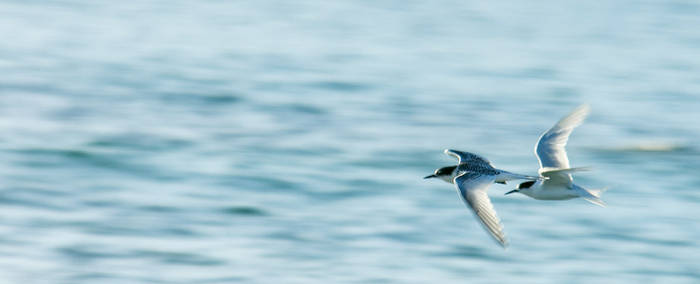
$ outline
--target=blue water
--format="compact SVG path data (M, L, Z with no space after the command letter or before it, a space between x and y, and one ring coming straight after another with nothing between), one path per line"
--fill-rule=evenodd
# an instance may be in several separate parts
M700 21L700 5L695 1L417 1L34 1L0 1L0 283L691 283L700 283ZM493 242L462 203L451 184L421 178L454 161L441 153L447 147L484 154L499 168L534 174L538 164L531 150L540 133L582 102L592 106L590 119L573 133L568 148L572 166L593 166L595 171L575 175L578 184L591 188L609 187L604 209L580 200L545 202L514 195L502 196L516 184L493 185L489 191L512 245L505 251Z

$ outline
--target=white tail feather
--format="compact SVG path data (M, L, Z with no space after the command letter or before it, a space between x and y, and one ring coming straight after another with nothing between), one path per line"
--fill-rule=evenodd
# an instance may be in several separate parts
M600 198L602 194L603 193L608 190L607 186L606 188L596 189L587 189L587 191L593 195L598 198Z
M606 207L606 203L599 198L590 198L584 197L585 200L592 203L602 207Z

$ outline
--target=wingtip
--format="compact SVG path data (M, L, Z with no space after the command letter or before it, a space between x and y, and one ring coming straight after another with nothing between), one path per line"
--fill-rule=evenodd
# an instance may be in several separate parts
M459 160L461 159L459 151L452 149L446 149L442 152L447 155L458 159Z
M582 104L574 109L567 115L558 121L557 125L566 125L571 128L576 127L582 123L590 113L591 109L588 104Z
M589 103L583 103L575 108L572 112L572 113L577 112L586 113L586 114L590 113L591 108Z

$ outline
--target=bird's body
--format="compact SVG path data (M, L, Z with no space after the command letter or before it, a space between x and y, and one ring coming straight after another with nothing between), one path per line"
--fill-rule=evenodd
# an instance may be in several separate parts
M586 189L573 183L573 179L571 173L579 171L586 170L586 168L571 168L569 162L565 148L568 139L573 129L581 124L589 113L589 107L586 105L581 105L563 118L551 128L542 134L535 146L535 153L538 158L540 166L538 172L540 176L546 178L533 182L525 182L520 184L517 189L511 191L505 194L517 192L539 200L563 200L581 197L597 205L604 206L604 202L600 198L600 194L603 190L594 190Z
M520 192L533 198L541 200L565 200L574 198L579 197L576 193L572 191L569 187L560 185L555 185L545 182L535 182L530 188L530 190L527 190Z
M455 184L460 195L463 200L473 211L484 227L499 244L503 246L507 246L507 240L500 221L487 194L487 190L490 185L495 182L504 183L509 180L520 179L538 180L538 177L517 174L494 168L489 161L482 157L471 153L447 149L445 153L458 159L458 165L445 167L436 170L434 174L424 177L427 178L439 178L449 183Z

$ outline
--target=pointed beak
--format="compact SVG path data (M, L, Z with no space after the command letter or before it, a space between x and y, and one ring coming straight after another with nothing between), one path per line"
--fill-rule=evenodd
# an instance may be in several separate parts
M512 190L504 194L505 195L506 195L520 191L517 189L513 190Z
M424 179L434 178L437 177L435 174L430 174L432 175L425 176Z

